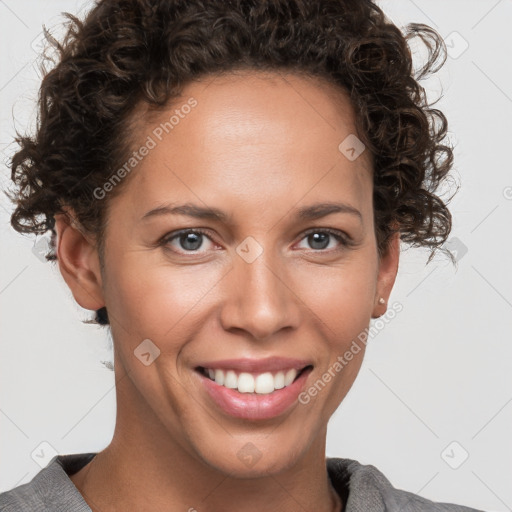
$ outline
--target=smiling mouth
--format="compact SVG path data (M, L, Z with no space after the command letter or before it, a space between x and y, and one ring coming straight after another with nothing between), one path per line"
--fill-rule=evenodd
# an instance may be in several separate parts
M292 368L269 372L241 372L236 370L228 369L197 367L196 370L205 377L226 388L236 390L241 393L265 394L269 394L289 386L294 382L303 374L313 369L313 365L308 365L299 370Z

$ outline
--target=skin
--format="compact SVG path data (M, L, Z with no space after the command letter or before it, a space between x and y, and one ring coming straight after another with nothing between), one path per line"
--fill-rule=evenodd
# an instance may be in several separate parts
M167 110L148 117L140 104L134 136L134 149L140 147L155 127L193 96L199 104L141 161L110 205L103 270L94 241L64 215L57 216L58 265L78 304L92 311L106 305L112 328L118 416L112 443L71 478L93 510L171 510L221 511L302 510L330 511L339 508L325 470L326 423L351 388L362 363L364 348L306 406L297 402L280 417L263 421L238 420L221 411L207 396L194 369L199 362L229 358L283 356L309 359L315 365L306 386L310 386L326 372L373 319L385 313L387 305L377 303L381 296L387 301L397 275L400 238L394 236L387 251L379 261L373 221L373 186L371 158L367 151L351 162L337 148L342 140L356 132L353 109L345 93L325 81L296 75L249 71L226 74L188 84ZM145 212L170 201L219 208L231 216L231 223L169 215L140 221ZM362 218L345 213L335 213L310 222L295 217L296 208L329 201L346 203L360 211ZM203 228L209 232L195 251L179 238L167 242L167 251L156 243L165 235L186 228ZM331 235L322 246L303 233L310 228L339 230L354 240L348 248ZM250 264L240 257L235 250L250 235L260 244L264 252ZM133 354L137 346L149 337L161 353L148 367ZM258 462L249 468L236 454L249 441L262 453Z

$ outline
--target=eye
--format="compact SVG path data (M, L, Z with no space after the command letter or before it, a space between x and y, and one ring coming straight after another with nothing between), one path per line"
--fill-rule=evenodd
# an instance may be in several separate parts
M303 240L305 239L315 251L328 252L331 251L324 251L329 245L333 238L343 247L350 245L350 239L340 231L326 228L313 228L305 232ZM331 250L335 251L341 249L336 247Z
M179 250L171 249L169 250L176 252L193 252L197 251L204 246L204 237L206 237L213 243L207 232L201 229L187 229L171 233L163 238L159 244L164 246L166 249L170 245L172 245L171 242L176 241L175 245L179 245Z

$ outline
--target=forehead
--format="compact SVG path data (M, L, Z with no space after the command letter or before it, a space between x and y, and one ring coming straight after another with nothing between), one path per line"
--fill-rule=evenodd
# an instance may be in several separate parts
M163 110L148 112L144 104L138 108L136 129L132 132L136 147L151 138L155 145L137 166L127 191L132 200L134 215L142 215L144 210L164 202L186 198L216 206L234 198L244 205L254 204L264 208L276 205L276 201L297 203L302 197L313 200L337 200L350 198L354 207L362 208L372 195L372 170L368 151L352 162L340 152L339 145L344 139L357 133L354 111L347 94L339 88L321 79L291 74L248 71L238 71L193 82L184 87L181 94Z

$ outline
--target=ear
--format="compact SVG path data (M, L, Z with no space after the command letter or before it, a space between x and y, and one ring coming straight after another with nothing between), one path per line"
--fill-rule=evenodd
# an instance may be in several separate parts
M57 233L56 252L59 268L76 301L81 307L91 310L97 310L105 305L101 275L99 256L94 241L85 232L76 221L74 213L71 209L65 209L65 213L55 215L55 229Z
M375 303L374 309L372 313L372 318L378 318L386 312L388 300L394 284L398 270L400 247L400 233L396 231L390 239L387 251L382 256L379 262L379 266L377 280ZM382 304L378 303L381 297L386 301Z

